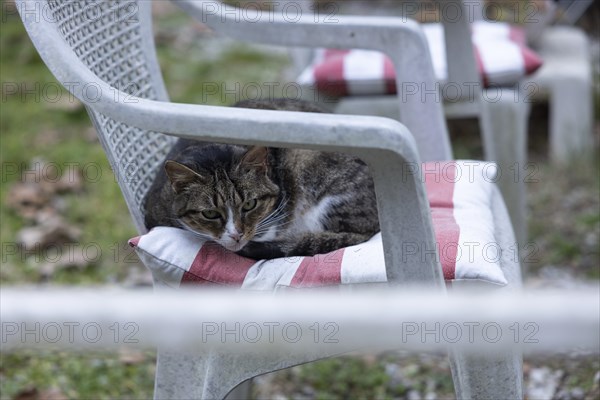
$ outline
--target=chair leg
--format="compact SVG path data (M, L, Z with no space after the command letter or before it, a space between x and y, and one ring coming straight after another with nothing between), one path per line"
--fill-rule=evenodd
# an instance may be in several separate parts
M217 351L201 352L178 352L159 349L157 366L154 399L244 399L249 397L250 391L249 381L251 377L339 354L339 350L330 353L325 349L305 350L300 353L281 352L253 353L241 353L237 354Z
M457 399L465 400L470 399L484 400L511 399L523 399L522 357L519 353L497 355L493 356L467 355L456 352L450 352L450 362L455 390Z
M575 27L559 26L544 29L544 33L540 38L539 51L544 61L542 68L531 78L533 84L537 85L542 93L548 92L550 103L550 155L552 163L565 164L575 157L580 158L591 153L593 121L593 69L590 53L589 39L581 29Z
M482 117L480 118L486 159L497 163L499 170L499 178L497 183L507 206L517 242L521 248L527 240L526 181L534 171L532 166L527 165L527 126L530 107L528 103L517 100L524 99L523 94L511 90L503 89L498 101L493 102L482 100Z
M246 378L234 368L221 368L219 361L215 362L215 354L211 352L184 352L168 351L159 349L158 353L154 399L224 399L230 391ZM242 393L234 391L234 396Z
M550 153L551 161L556 164L565 164L574 157L581 157L589 154L591 149L593 109L592 78L582 73L579 77L557 77L551 86L550 93Z
M205 372L207 363L207 354L195 354L172 352L158 349L157 364L155 382L154 399L165 399L186 398L193 399L201 398L203 393Z

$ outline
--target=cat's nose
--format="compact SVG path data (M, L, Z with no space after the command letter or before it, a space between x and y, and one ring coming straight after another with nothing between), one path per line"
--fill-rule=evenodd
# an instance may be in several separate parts
M237 242L239 242L241 238L241 234L236 232L237 233L228 233L228 235L229 237Z

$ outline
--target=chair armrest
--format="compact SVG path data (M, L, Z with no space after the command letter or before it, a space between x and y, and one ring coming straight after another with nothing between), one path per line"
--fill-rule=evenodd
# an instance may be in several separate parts
M247 9L231 12L234 8L227 6L213 0L173 0L177 5L196 19L219 32L240 40L286 46L324 47L369 49L381 51L390 57L395 67L400 113L400 120L414 135L423 161L440 160L448 160L453 158L443 112L441 96L437 87L427 43L419 24L408 18L335 16L335 22L319 21L315 22L315 18L307 15L296 18L285 18L281 12L262 12L251 9Z

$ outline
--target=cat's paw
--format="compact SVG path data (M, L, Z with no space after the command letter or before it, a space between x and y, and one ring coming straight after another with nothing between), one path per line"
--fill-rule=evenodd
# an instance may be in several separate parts
M285 253L279 244L275 242L256 242L250 241L245 247L235 253L248 258L255 259L272 259L284 257Z

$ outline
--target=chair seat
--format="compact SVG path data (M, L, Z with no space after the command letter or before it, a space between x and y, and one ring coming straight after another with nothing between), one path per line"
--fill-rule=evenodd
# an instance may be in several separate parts
M183 284L224 285L253 290L271 290L290 287L295 288L329 286L344 284L381 283L387 281L381 234L377 234L367 242L312 257L294 257L271 260L251 260L230 252L211 242L206 242L193 232L171 227L157 227L147 234L130 240L144 264L151 270L157 283L176 288ZM405 254L421 252L423 258L439 255L446 281L481 281L500 286L508 284L499 262L503 252L498 243L492 205L497 194L495 190L496 164L478 161L429 162L423 165L422 172L430 204L436 242L435 247L420 243L401 243Z
M376 51L361 50L321 49L315 53L315 59L301 74L297 80L301 85L311 86L315 85L319 91L334 96L396 94L395 74L392 61L385 55ZM542 65L541 58L532 50L525 45L525 33L522 28L499 22L477 21L472 24L473 34L472 38L479 71L485 87L496 86L513 86L523 77L533 73ZM448 72L443 25L437 24L422 24L429 46L436 78L441 83L448 83Z

